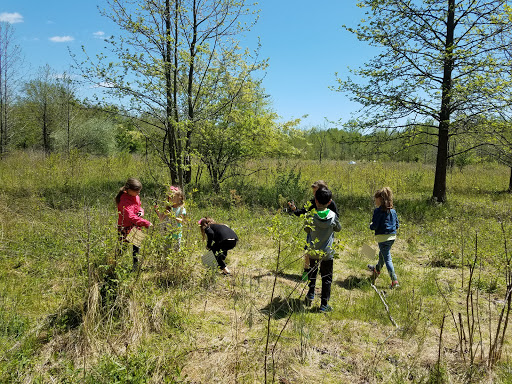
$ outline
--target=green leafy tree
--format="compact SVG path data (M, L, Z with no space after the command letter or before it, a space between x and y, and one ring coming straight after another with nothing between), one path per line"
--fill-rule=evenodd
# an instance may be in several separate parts
M239 90L250 74L264 65L256 59L251 59L248 52L241 50L235 37L249 29L253 21L252 5L243 0L145 0L141 1L125 0L107 0L109 8L101 13L110 19L123 31L120 36L106 39L110 53L99 55L96 59L88 58L79 65L87 79L103 86L110 94L119 98L127 116L131 116L136 126L150 139L153 148L169 168L172 183L183 185L190 181L191 138L198 126L204 126L209 121L215 121L229 109L239 91L223 82L226 74L237 81Z
M57 78L57 83L59 90L59 95L58 95L61 111L61 129L64 129L66 133L66 146L65 148L68 155L70 154L71 146L71 134L72 136L71 128L73 120L77 115L76 111L78 104L75 93L76 88L76 84L68 73L65 72Z
M70 147L88 153L99 155L105 155L112 154L116 149L116 129L115 124L108 119L99 116L90 118L75 118L70 126L70 130L62 129L54 133L52 136L55 148L64 152L68 152Z
M309 138L313 144L312 147L314 154L318 157L319 163L322 163L323 158L327 156L327 152L329 137L329 133L325 129L321 129L317 127L313 127L309 133Z
M47 65L40 69L37 78L30 80L23 86L22 97L20 104L24 116L20 124L18 131L18 145L22 147L28 147L32 146L42 148L47 154L53 150L52 133L59 128L60 108L59 100L62 93L61 87L56 80L56 75L50 67ZM40 132L36 135L39 137L38 144L33 141L34 136L34 132Z
M433 199L439 202L446 201L446 178L449 158L458 155L449 151L449 141L453 136L465 134L473 115L490 116L500 110L510 108L511 104L508 93L510 82L506 72L512 63L503 52L506 41L510 40L512 27L507 0L427 0L421 1L399 0L361 0L358 5L368 9L367 16L356 28L346 28L361 40L381 49L380 53L360 68L351 72L364 81L358 83L351 79L339 79L339 91L351 93L354 100L362 104L364 115L359 122L364 129L400 131L401 137L415 137L419 135L428 139L415 141L428 142L431 135L435 135L437 152ZM468 151L472 148L463 148L461 152ZM428 125L427 129L416 129Z
M281 135L276 123L277 115L270 110L261 88L255 83L247 81L239 92L237 97L225 114L221 115L214 121L205 121L196 131L194 137L195 146L198 157L207 169L213 190L219 191L221 183L228 178L245 174L240 167L244 160L257 158L275 153L279 146ZM238 88L236 81L232 83L234 88ZM222 99L218 103L225 103Z

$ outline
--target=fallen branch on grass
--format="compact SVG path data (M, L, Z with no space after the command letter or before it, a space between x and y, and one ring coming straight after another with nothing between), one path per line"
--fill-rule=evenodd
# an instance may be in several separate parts
M390 313L389 308L384 298L380 292L373 283L372 285L371 283L372 288L376 291L382 302L384 306L389 318L393 325L397 328L399 328L399 327L392 317Z

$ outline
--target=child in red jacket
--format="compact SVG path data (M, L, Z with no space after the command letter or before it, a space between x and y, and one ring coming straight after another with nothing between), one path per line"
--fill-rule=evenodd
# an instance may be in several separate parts
M134 178L129 178L123 187L119 191L115 199L118 211L118 229L119 239L121 243L126 242L126 237L131 230L135 227L149 227L152 225L149 221L142 218L144 211L141 207L141 203L139 195L142 188L140 181ZM138 266L138 257L139 247L133 245L133 269L136 270Z

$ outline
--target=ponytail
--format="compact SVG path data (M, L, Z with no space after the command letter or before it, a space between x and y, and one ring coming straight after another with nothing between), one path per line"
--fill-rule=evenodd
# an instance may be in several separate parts
M123 187L121 187L115 198L116 204L119 204L120 202L121 197L126 191L130 189L135 191L139 191L142 189L142 185L140 181L137 179L133 178L129 178Z
M381 210L389 212L394 206L393 203L393 194L390 188L389 187L385 187L381 189L376 191L374 195L374 198L380 198L381 200L381 207L380 205Z

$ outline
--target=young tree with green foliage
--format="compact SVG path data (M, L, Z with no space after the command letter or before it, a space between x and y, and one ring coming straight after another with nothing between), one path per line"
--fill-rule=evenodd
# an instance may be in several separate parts
M72 108L76 105L75 90L75 84L73 80L68 73L63 73L61 77L60 75L57 80L60 89L60 93L59 97L62 111L63 128L64 126L66 133L66 150L68 155L70 154L71 146L71 129L72 121L75 117L74 108Z
M329 139L327 131L325 129L323 130L317 127L312 127L308 134L309 138L312 142L314 154L318 157L319 163L322 163L323 158L326 153L328 146Z
M102 54L95 60L88 58L80 65L86 78L102 86L114 96L118 97L127 115L131 116L138 127L151 141L154 149L169 168L172 183L182 185L190 181L191 138L198 126L208 125L210 121L215 121L230 107L247 78L264 64L255 59L249 64L250 56L247 51L241 51L235 39L237 35L249 29L253 21L252 5L243 0L159 0L155 1L107 0L110 10L101 12L113 21L123 31L120 36L107 39L110 48L110 56ZM238 90L222 81L227 74L238 83Z
M393 130L402 136L436 136L437 152L433 199L439 202L446 202L446 182L448 159L458 153L449 153L449 141L452 136L465 134L468 123L475 115L488 116L511 106L508 90L510 83L509 76L504 76L512 63L504 54L504 46L512 35L512 24L506 0L361 0L358 5L368 9L367 16L356 28L346 28L359 39L381 49L380 53L360 68L351 72L363 79L360 84L351 79L339 79L339 90L353 95L352 99L361 103L364 116L359 122L364 129L381 130ZM429 120L434 122L426 129L415 129L426 125Z
M59 128L60 111L61 107L59 103L59 99L62 93L61 87L56 80L56 75L50 67L47 65L40 69L38 77L27 82L24 86L20 106L23 110L24 117L21 123L25 128L23 133L20 128L18 141L22 143L22 147L37 145L29 138L32 136L31 131L39 131L40 136L40 146L47 154L53 150L52 133Z
M276 123L277 115L269 109L268 102L265 98L263 91L256 82L247 81L239 92L231 106L223 115L218 116L217 120L207 121L200 125L193 136L193 140L198 157L207 168L213 190L219 192L221 183L229 177L245 173L239 169L236 173L236 170L244 160L257 158L275 153L279 146L281 134ZM235 80L231 86L238 88ZM219 100L223 104L226 100ZM229 78L224 80L229 83Z
M52 136L55 148L69 154L68 148L78 150L82 152L98 155L109 155L115 152L116 148L116 128L112 120L100 114L96 117L87 117L83 116L75 118L70 126L69 134L67 129L62 129L55 132Z

